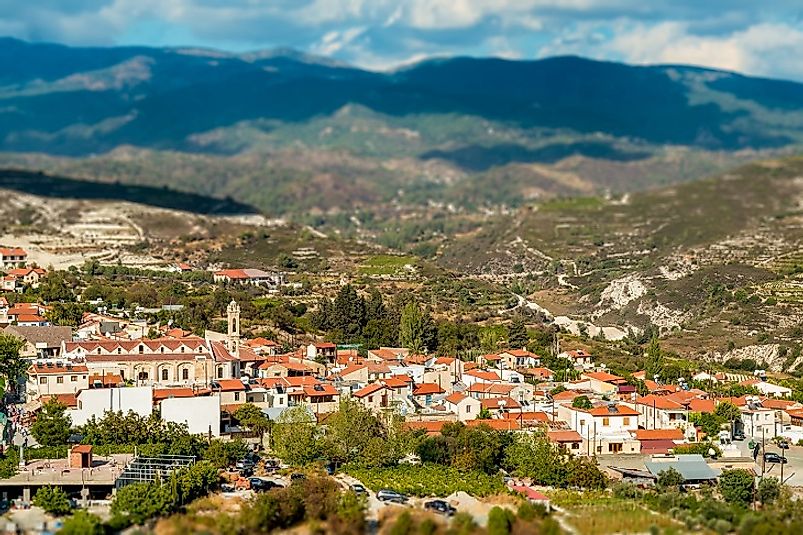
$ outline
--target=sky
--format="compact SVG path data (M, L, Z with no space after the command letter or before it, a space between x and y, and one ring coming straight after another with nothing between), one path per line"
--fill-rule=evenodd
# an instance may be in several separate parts
M46 41L77 45L201 46L238 52L286 46L379 71L434 56L468 55L528 59L567 54L639 64L673 63L705 66L770 77L803 80L803 0L333 0L0 0L0 34L32 41Z

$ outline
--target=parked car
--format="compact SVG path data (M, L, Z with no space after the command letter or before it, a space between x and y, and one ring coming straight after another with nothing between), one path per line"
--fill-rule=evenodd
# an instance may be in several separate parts
M733 437L732 437L734 441L741 441L745 440L745 436L743 432L739 431L735 431L737 432L734 432Z
M778 447L782 449L789 449L789 443L785 440L781 440L779 441L778 442Z
M250 477L249 481L251 489L257 492L267 491L271 490L275 488L283 488L283 485L280 484L271 480L268 480L256 477Z
M306 475L305 474L296 472L291 474L290 477L291 482L301 481L302 480L306 479Z
M408 497L402 494L392 490L388 489L383 489L377 492L377 498L379 501L403 504L408 501Z
M243 468L238 471L238 472L241 477L246 477L246 478L250 477L254 475L254 469L252 468Z
M358 483L356 484L351 485L351 489L355 494L360 495L367 495L367 491L365 487L361 484Z
M253 470L256 464L254 461L247 457L245 457L236 462L235 467L238 470L245 470L249 469Z
M772 452L765 452L763 458L766 463L787 464L788 460L784 457L781 456L776 453Z
M424 509L448 516L452 516L456 513L456 509L450 504L444 500L436 499L424 503Z

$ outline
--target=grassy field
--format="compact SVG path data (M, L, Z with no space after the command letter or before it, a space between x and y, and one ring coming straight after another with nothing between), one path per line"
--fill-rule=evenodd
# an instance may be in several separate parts
M553 503L565 511L565 521L575 529L579 535L606 535L620 533L649 533L656 529L661 533L688 533L684 526L667 516L653 512L632 501L615 498L607 492L593 492L579 493L571 491L554 491L548 493Z
M359 267L360 274L377 276L388 275L400 275L404 273L408 270L407 266L415 267L417 263L417 258L409 256L381 255L378 255L367 258Z

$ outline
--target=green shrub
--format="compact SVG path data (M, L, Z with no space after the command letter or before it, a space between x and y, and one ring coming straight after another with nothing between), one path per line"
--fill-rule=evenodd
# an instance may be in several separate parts
M515 521L515 517L512 512L507 509L496 506L497 507L492 508L488 516L488 524L487 531L488 535L506 535L510 534L513 525Z
M78 510L72 515L64 520L62 527L57 534L62 535L102 535L106 532L100 519L96 516L84 510Z
M59 487L53 486L43 486L38 489L33 499L33 504L40 507L49 513L56 515L63 515L69 513L72 508L68 497L65 491Z
M479 471L462 471L456 468L431 464L413 465L406 464L390 468L362 468L350 466L343 467L345 472L361 481L369 488L375 491L384 488L389 488L408 495L421 497L434 496L445 497L455 492L462 491L477 497L482 497L502 493L506 491L502 478L497 475L492 476Z

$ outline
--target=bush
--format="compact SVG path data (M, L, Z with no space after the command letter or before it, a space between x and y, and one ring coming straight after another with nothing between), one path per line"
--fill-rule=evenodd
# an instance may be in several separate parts
M515 521L515 517L512 512L507 509L496 506L490 510L488 517L488 524L487 531L488 535L506 535L510 534L513 525Z
M757 489L757 496L761 503L766 505L774 502L780 496L781 490L781 486L778 479L773 477L765 477L760 482Z
M721 475L719 480L718 487L720 493L725 501L732 504L746 506L750 504L753 498L754 476L748 471L741 469L735 469L731 470L724 470Z
M685 481L682 475L675 468L671 467L667 469L659 472L656 483L657 487L664 490L673 489L677 490Z
M59 515L63 515L69 513L72 508L66 492L59 487L51 486L43 486L38 489L33 499L33 504L40 507L50 514Z
M64 520L62 527L57 534L62 535L102 535L106 532L100 519L96 516L84 510L78 510L72 515Z
M421 497L434 496L447 496L459 490L478 497L488 496L505 492L506 488L500 476L496 475L492 476L479 471L463 471L453 467L430 464L414 465L405 464L390 468L374 468L368 469L349 466L344 467L345 472L361 481L372 490L378 490L384 488L389 488L408 495Z

